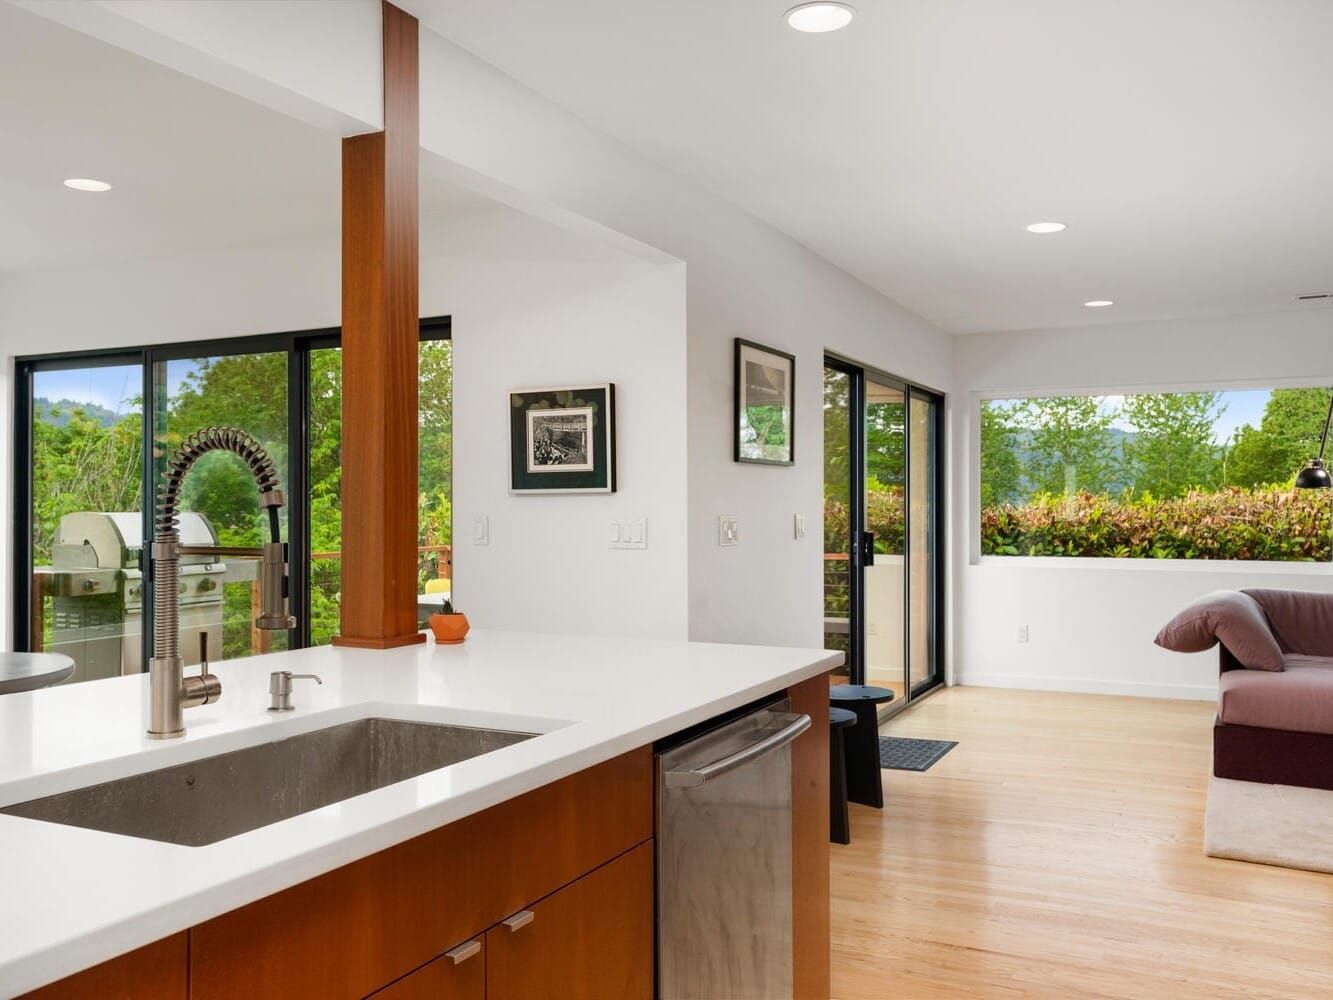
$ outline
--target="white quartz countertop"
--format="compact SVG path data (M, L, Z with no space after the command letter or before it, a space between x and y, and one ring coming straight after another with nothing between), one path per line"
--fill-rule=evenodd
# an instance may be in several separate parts
M191 847L0 815L0 997L22 993L691 726L835 666L843 656L830 651L474 630L460 646L424 644L384 652L323 647L215 664L224 691L219 703L186 710L186 737L164 742L146 738L148 677L140 675L0 696L0 807L370 716L539 732L539 737L203 847ZM268 674L277 669L320 674L324 683L296 682L293 713L268 713Z

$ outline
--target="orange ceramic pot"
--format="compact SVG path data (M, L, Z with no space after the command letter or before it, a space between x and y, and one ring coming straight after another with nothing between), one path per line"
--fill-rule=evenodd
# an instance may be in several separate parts
M469 629L469 624L465 614L460 613L448 614L436 614L429 616L429 624L438 644L455 644L463 642Z

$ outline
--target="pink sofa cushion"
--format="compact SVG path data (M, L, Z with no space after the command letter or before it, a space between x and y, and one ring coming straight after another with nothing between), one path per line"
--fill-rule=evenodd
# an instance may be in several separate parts
M1219 640L1244 667L1266 671L1283 671L1282 653L1260 606L1253 597L1239 591L1217 591L1194 601L1164 626L1155 638L1156 644L1170 650L1182 652L1198 652L1211 648Z
M1276 640L1283 652L1322 656L1333 656L1333 593L1248 588L1241 591L1256 601L1266 616Z
M1251 670L1229 670L1220 675L1219 718L1223 723L1261 728L1333 735L1333 658L1296 655L1285 656L1286 668L1282 674Z

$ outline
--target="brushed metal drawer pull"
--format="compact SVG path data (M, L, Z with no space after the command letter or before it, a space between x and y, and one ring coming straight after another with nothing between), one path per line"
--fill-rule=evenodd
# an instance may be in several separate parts
M530 910L521 910L502 921L503 925L515 932L526 926L535 919L535 914Z
M480 953L483 948L479 939L473 939L458 946L446 952L445 957L449 958L454 965L458 965Z

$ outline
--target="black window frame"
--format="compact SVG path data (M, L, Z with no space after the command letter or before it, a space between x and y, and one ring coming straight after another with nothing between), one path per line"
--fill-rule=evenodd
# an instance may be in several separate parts
M154 366L160 362L207 356L281 352L287 354L288 419L290 455L284 486L288 508L289 580L297 626L288 632L288 649L311 646L310 557L310 351L341 347L342 328L333 327L222 338L21 356L15 359L13 406L13 512L11 541L13 597L12 604L14 649L33 652L33 485L34 441L33 437L34 375L39 372L122 365L141 365L143 411L142 514L144 539L152 538L153 448L155 389L153 382ZM420 319L418 343L452 339L451 316L435 316ZM142 632L145 637L152 633L151 561L142 557L145 587ZM151 655L151 642L143 642L143 669Z

